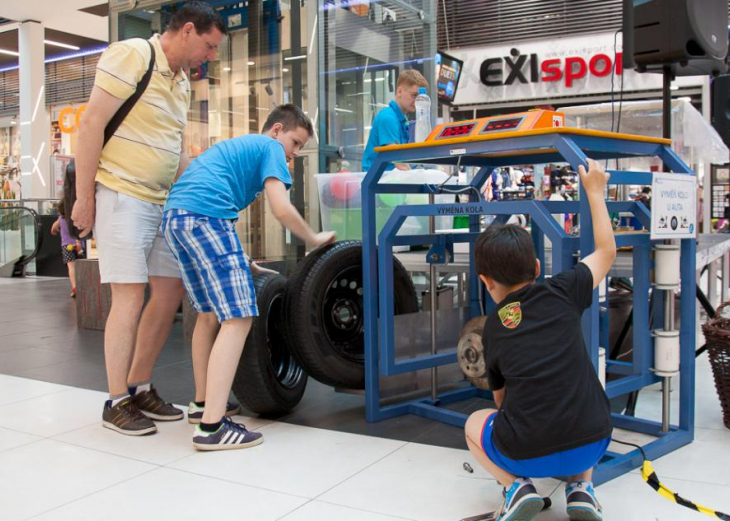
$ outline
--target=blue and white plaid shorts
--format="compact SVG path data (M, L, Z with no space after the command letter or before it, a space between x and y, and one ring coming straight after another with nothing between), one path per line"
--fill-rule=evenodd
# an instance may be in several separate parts
M179 209L165 211L161 225L161 231L178 262L182 275L182 279L193 307L199 312L214 312L221 323L231 319L258 316L253 278L242 247L235 231L235 221L210 217Z

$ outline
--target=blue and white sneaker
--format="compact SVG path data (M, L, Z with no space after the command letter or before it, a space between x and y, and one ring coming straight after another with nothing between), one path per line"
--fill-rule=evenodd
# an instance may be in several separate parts
M204 451L227 450L241 449L255 446L263 443L263 434L256 432L249 432L244 425L236 423L224 416L221 426L213 433L206 432L201 429L200 425L197 426L193 437L193 444L196 449Z
M191 424L197 424L201 423L205 407L201 407L195 404L195 402L190 402L188 410L188 422ZM240 414L241 410L241 406L235 403L227 402L226 407L225 416L229 417Z
M602 508L596 498L592 483L588 481L579 481L566 484L566 496L567 510L570 520L575 521L602 521Z
M517 478L509 490L503 490L504 502L496 521L529 521L543 509L544 503L543 498L537 492L533 484L529 478Z

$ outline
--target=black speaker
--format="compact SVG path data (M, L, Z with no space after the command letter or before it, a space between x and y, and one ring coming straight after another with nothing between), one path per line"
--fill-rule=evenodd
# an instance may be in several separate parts
M713 79L711 95L712 124L722 138L726 145L730 146L730 74L719 76Z
M728 0L632 0L624 1L624 29L633 17L633 33L629 35L628 41L633 40L633 58L638 72L661 72L664 66L670 66L675 75L680 76L712 74L716 75L727 71L725 60L728 50Z

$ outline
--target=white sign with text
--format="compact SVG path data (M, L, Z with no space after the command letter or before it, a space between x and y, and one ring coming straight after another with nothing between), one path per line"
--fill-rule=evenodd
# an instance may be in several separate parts
M660 90L662 86L662 75L649 73L640 74L632 70L624 71L621 65L622 48L621 37L614 41L614 32L583 36L560 38L550 41L521 42L516 44L448 50L450 54L463 61L464 65L454 103L457 106L524 100L534 101L574 95L618 93L623 85L624 91ZM678 77L673 84L679 86L700 86L705 80L703 76Z
M655 173L653 177L651 207L651 239L679 239L696 237L697 205L697 191L696 178L691 175L666 173Z

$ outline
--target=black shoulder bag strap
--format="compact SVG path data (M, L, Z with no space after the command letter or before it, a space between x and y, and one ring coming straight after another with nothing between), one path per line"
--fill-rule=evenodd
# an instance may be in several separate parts
M154 67L156 55L154 46L147 40L151 52L149 64L146 72L137 85L135 91L121 106L116 113L108 123L104 132L104 146L108 142L145 91L150 81Z
M147 40L151 53L147 70L137 85L135 91L120 107L105 128L102 149L108 142L137 102L141 97L149 84L153 71L156 58L156 53L153 45ZM76 239L80 239L80 231L72 224L71 217L71 212L76 199L76 182L75 161L71 159L71 162L67 165L64 178L64 203L66 210L66 214L65 218L71 235ZM91 238L91 234L83 238L86 239Z

